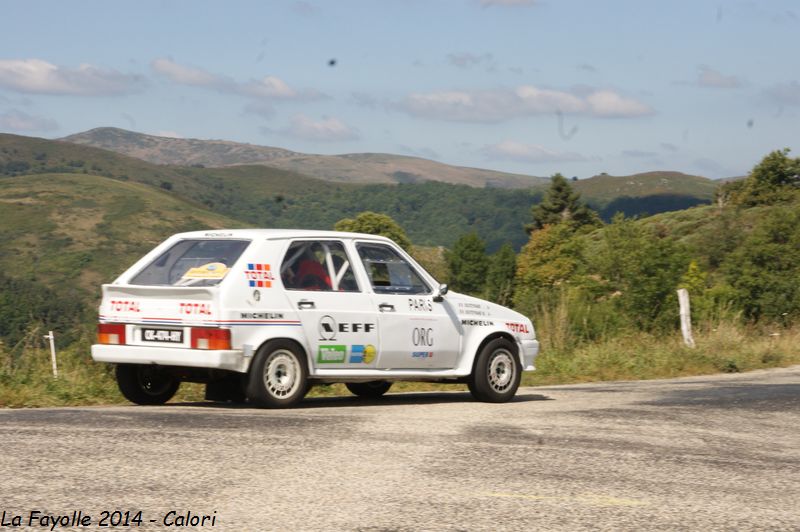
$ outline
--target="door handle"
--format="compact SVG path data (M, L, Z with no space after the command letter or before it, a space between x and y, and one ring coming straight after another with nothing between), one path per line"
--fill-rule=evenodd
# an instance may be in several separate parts
M395 310L395 306L387 303L380 303L378 307L381 313L382 312L394 312Z
M315 308L315 304L313 301L305 300L300 300L298 303L298 308L301 309L311 309Z

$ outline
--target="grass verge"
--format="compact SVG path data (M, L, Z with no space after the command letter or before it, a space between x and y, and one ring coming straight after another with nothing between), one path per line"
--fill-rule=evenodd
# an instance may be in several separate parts
M611 380L636 380L743 371L800 364L800 327L773 330L740 326L729 321L702 328L695 333L697 348L691 349L684 346L679 335L657 336L641 333L634 333L568 349L550 346L547 336L543 334L543 352L537 360L537 372L524 373L522 385L529 386ZM59 379L53 379L49 351L39 346L28 346L11 351L0 346L0 407L31 407L121 404L127 403L117 390L112 365L94 363L89 356L88 344L82 342L73 347L58 351ZM401 382L394 385L391 392L447 390L464 390L467 386ZM200 384L184 384L172 402L203 401L204 388ZM308 396L336 396L350 394L342 384L315 386Z

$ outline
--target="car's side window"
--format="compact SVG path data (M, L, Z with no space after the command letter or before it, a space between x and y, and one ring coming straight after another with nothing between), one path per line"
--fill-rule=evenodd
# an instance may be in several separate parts
M281 278L286 289L294 290L358 292L359 288L349 259L342 243L337 241L295 241L290 246L281 265Z
M408 262L393 249L387 245L377 244L358 243L357 247L360 258L366 270L374 292L384 294L426 294L431 293L431 288Z

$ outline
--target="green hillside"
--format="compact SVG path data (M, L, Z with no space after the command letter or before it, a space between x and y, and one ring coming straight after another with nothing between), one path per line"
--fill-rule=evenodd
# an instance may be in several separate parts
M430 181L418 183L361 185L324 181L293 172L261 165L206 168L158 165L102 149L64 142L1 134L0 139L0 175L11 176L46 173L72 173L103 176L117 180L143 183L163 190L199 205L249 224L264 227L329 229L337 221L366 210L382 212L397 220L416 244L450 247L461 234L476 231L486 242L491 252L507 241L519 248L528 239L522 228L530 219L530 207L540 199L543 187L520 189L480 188ZM618 210L629 214L647 214L683 208L709 200L714 185L702 178L681 179L671 176L670 187L663 184L664 176L660 175L619 178L602 176L575 183L589 204L596 205L607 220Z
M451 245L460 234L475 230L494 248L509 240L519 247L526 237L522 227L532 205L540 196L540 190L483 189L436 182L394 185L360 185L327 182L291 172L259 165L209 168L162 166L97 148L14 135L0 135L0 175L16 176L46 172L71 172L104 176L121 181L134 181L155 187L214 211L259 227L330 229L336 221L365 210L385 212L403 225L414 242L423 245Z
M40 174L0 179L0 271L9 276L33 280L51 288L77 290L83 295L94 296L100 283L111 280L157 243L176 232L207 228L244 227L242 222L209 211L165 192L142 184L83 174Z
M678 172L667 172L661 171L624 176L612 176L603 174L574 182L574 187L586 200L607 222L615 213L620 212L628 216L657 214L663 212L676 211L711 202L720 183L703 177L689 175Z

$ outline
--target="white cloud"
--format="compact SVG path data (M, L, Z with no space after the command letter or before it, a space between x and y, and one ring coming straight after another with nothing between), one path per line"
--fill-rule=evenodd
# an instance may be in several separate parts
M176 83L189 86L203 87L224 93L235 94L258 99L307 101L320 99L325 96L313 89L297 90L292 88L283 80L274 76L267 76L259 80L254 79L244 82L238 82L230 78L213 73L198 67L182 65L168 58L160 58L151 62L152 69L157 73Z
M643 116L653 114L653 109L643 103L630 98L626 98L612 91L604 90L591 93L585 98L590 108L590 114L598 117L613 118L621 118Z
M33 116L18 110L12 110L0 115L0 130L22 132L31 132L36 131L40 132L57 130L59 126L54 120L42 117Z
M151 66L154 71L166 77L176 83L185 85L218 88L223 87L233 83L232 82L200 68L178 64L170 59L164 58L159 58L151 61Z
M701 87L716 88L738 88L742 86L742 82L738 77L730 75L725 75L706 65L702 65L698 67L698 77L696 81L696 85Z
M144 85L144 78L138 75L124 74L112 69L106 69L87 64L81 64L75 69L66 68L38 59L0 60L0 86L9 89L24 93L62 95L94 96L103 95L117 95L135 92L142 89Z
M527 144L511 140L507 140L499 143L485 146L482 151L489 158L495 160L506 160L533 163L566 162L583 162L597 159L587 157L574 152L561 152L552 150L537 144Z
M282 80L273 76L267 76L261 80L248 82L239 88L241 93L260 98L277 99L298 99L299 93L290 87Z
M796 105L800 105L800 84L796 80L791 82L775 85L767 89L766 93L769 98L781 105L788 105L792 106Z
M284 132L301 139L316 141L342 141L355 140L359 138L358 132L337 119L332 117L324 117L322 120L316 121L301 113L292 117L290 126Z
M452 121L496 123L523 116L552 113L579 114L606 118L633 117L653 114L653 109L646 104L609 90L583 90L583 94L539 88L527 84L513 89L503 89L476 91L446 91L426 93L413 93L393 106L414 116Z

